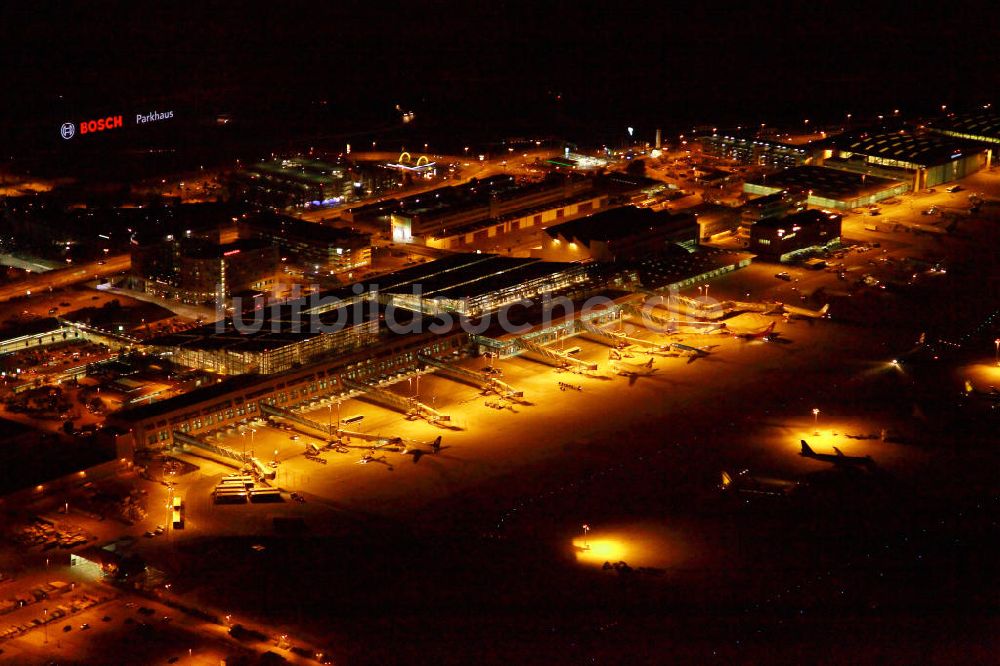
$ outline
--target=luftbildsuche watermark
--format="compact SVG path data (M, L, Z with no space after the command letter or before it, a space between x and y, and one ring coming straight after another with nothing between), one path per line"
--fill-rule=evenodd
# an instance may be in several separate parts
M411 334L425 332L440 334L453 333L457 328L472 335L480 335L491 330L519 336L536 326L548 328L579 320L628 315L640 319L642 327L656 332L669 333L675 331L681 323L673 313L687 308L707 312L721 306L720 302L707 296L692 299L680 296L678 289L672 286L662 294L648 294L641 300L623 305L604 295L596 295L581 301L544 292L533 298L510 299L497 306L493 304L482 305L469 298L454 300L425 297L421 285L416 283L409 292L380 293L377 286L354 284L348 297L322 293L316 285L304 297L302 286L278 287L275 293L290 293L287 298L273 300L261 295L250 298L234 296L229 307L222 298L217 300L215 329L217 333L236 332L247 336L264 332L281 333L331 334L366 323L379 322L394 334Z

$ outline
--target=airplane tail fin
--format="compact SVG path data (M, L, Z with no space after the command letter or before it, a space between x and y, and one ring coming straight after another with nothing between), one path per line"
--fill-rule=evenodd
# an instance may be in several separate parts
M805 440L800 440L801 444L801 451L800 455L812 455L814 452Z
M442 437L441 435L438 435L432 444L432 449L437 450L440 448Z
M733 481L730 475L724 470L721 473L721 486L724 490L732 485Z
M821 315L826 315L829 310L829 304L825 304L819 311Z
M843 453L838 447L834 446L833 448L835 452L838 457L843 457L844 455Z
M772 321L765 331L766 334L770 334L774 331L776 324L777 323Z
M653 366L654 359L651 357L645 365L645 367L650 368L654 367Z

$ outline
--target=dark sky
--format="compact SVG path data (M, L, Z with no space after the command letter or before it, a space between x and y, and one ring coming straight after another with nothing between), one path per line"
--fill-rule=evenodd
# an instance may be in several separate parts
M395 102L431 111L440 122L467 120L471 114L492 125L526 124L551 112L555 93L562 94L559 111L581 123L659 124L661 118L715 122L763 119L781 114L837 117L843 113L900 107L907 112L988 102L1000 83L997 10L986 3L946 3L933 12L920 12L916 4L838 3L611 3L408 2L394 8L374 2L322 2L308 3L129 3L62 3L40 11L27 3L3 10L0 49L7 105L0 113L19 118L56 116L66 110L81 113L122 103L180 102L247 108L328 98L350 115Z

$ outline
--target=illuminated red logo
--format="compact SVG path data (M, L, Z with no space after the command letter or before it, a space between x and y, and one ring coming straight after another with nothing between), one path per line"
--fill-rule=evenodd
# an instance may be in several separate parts
M91 120L81 121L74 129L72 123L65 123L61 129L61 135L66 139L71 138L77 133L82 134L93 133L123 127L123 116L117 115Z

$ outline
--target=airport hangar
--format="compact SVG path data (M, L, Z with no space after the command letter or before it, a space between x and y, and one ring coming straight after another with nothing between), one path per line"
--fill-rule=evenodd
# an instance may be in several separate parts
M818 166L801 166L749 180L743 184L744 193L759 195L772 195L785 191L805 194L807 204L817 207L847 210L867 207L885 199L905 193L911 189L911 183L849 171Z
M327 342L317 343L308 335L292 338L285 347L275 346L282 338L263 332L259 334L269 344L254 346L254 334L238 353L283 358L283 363L271 362L270 368L285 367L271 374L252 372L219 378L219 382L181 395L113 414L107 424L117 436L118 456L131 460L138 450L160 450L176 446L196 446L231 458L236 454L219 450L199 437L275 413L297 417L289 410L331 396L351 397L377 390L376 383L435 365L439 367L466 354L494 350L506 355L526 354L554 365L574 365L577 360L542 345L569 334L585 333L601 337L595 328L633 307L630 303L650 292L637 284L641 268L617 267L611 264L564 264L477 254L460 254L381 277L383 287L371 282L362 290L351 289L355 303L325 304L302 310L326 315L366 300L377 317L370 318L379 326L376 334L368 328L370 322L354 324L363 328ZM528 334L503 337L471 334L456 324L445 332L431 332L428 327L436 317L422 318L412 332L393 332L384 321L390 307L400 308L401 319L421 313L463 313L474 319L541 294L565 298L578 304L595 295L606 295L612 305L587 311L575 307L570 319L545 326L533 326ZM227 325L216 344L208 326L183 344L189 347L181 352L177 338L164 339L150 346L152 351L188 354L187 361L207 368L242 344ZM691 253L679 248L678 253L700 259L670 271L672 284L679 285L734 269L728 253ZM514 316L531 316L537 309L513 307ZM308 347L316 351L310 356L300 352ZM741 255L739 267L749 262L745 255ZM414 285L431 285L421 292Z
M992 156L1000 150L1000 115L987 109L979 112L944 118L928 123L931 131L941 135L969 141L984 145L989 148L985 168L990 168L993 162Z
M989 160L989 150L980 144L929 132L881 131L852 133L833 137L816 146L821 152L815 164L842 170L907 182L910 189L917 191L966 177L986 166Z

